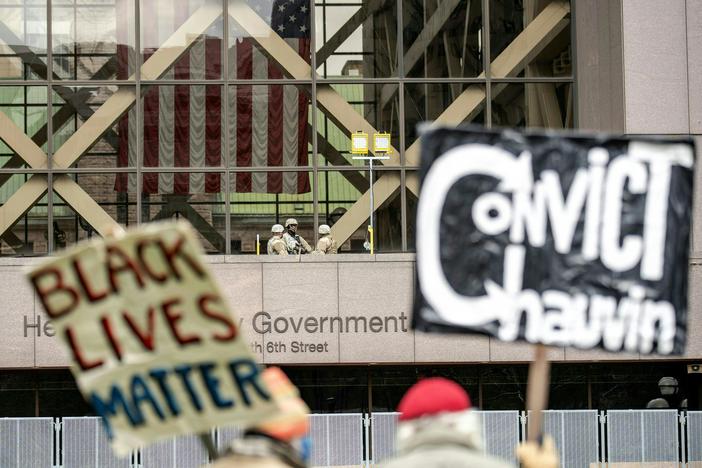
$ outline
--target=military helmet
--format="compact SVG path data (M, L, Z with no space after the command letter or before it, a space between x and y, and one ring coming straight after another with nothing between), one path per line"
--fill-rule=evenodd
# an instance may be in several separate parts
M288 218L285 222L285 226L286 228L291 225L298 225L298 223L296 219L292 218Z
M271 229L271 232L274 233L281 233L284 231L284 227L282 225L278 224L274 224Z
M323 225L320 225L318 231L320 235L330 234L331 231L329 226L325 224L321 224Z

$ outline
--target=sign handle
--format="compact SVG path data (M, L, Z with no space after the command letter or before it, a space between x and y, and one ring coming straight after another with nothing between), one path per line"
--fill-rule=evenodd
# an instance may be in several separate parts
M211 434L207 432L203 432L198 435L209 456L210 461L213 461L219 458L219 455L212 438Z
M550 362L546 357L546 347L541 344L535 346L535 351L534 358L530 365L529 369L527 389L527 409L530 413L528 416L528 441L539 441L542 435L543 417L542 411L548 408L548 400L550 377Z

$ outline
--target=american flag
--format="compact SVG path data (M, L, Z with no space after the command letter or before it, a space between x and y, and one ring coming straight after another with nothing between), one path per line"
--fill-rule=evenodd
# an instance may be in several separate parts
M219 166L223 164L225 145L223 91L221 85L176 85L154 87L143 91L143 164L147 167L190 167L193 172L169 174L144 173L142 181L142 192L152 194L218 193L225 189L221 174L194 172L198 167ZM240 167L304 166L308 164L308 116L309 96L294 85L255 85L243 84L229 87L229 131L230 165ZM249 0L248 5L302 57L309 62L310 48L309 0ZM270 79L283 78L283 70L230 17L229 79ZM143 26L144 61L149 58L161 44L207 0L149 0L142 3L142 18L154 18L153 25ZM221 39L205 34L164 74L163 79L222 79ZM304 193L311 190L307 172L291 172L237 173L230 190L237 192L280 193ZM136 166L136 113L133 108L119 120L120 147L118 155L118 167ZM135 70L126 45L118 45L118 78L126 78ZM116 184L117 191L136 191L136 177L130 174L118 174ZM118 10L118 42L128 44L125 32L128 26ZM221 29L221 22L211 27Z

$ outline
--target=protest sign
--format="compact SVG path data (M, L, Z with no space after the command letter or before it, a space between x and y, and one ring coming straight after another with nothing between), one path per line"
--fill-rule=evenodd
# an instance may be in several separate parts
M494 131L471 127L463 129L435 129L422 136L421 190L417 210L417 285L413 327L422 330L488 334L504 341L524 340L539 344L669 355L683 353L686 333L688 256L691 213L694 148L690 139L627 138L601 135L586 136L549 133L520 133L512 130Z
M229 424L245 425L263 420L273 414L276 408L234 317L200 257L199 242L187 223L158 223L135 229L119 237L82 243L31 271L29 277L40 300L60 336L66 341L73 361L72 370L81 391L103 421L115 451L121 455L159 439L185 433L204 432L215 426Z

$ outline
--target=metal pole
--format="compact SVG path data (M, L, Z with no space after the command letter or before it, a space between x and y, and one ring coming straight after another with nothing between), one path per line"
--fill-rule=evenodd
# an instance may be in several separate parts
M207 432L204 432L197 435L205 448L208 454L210 461L216 460L219 456L213 439L211 434Z
M372 157L369 161L370 183L370 230L369 234L370 250L371 255L373 254L374 246L374 219L373 221L374 213L374 208L373 173L373 160Z

